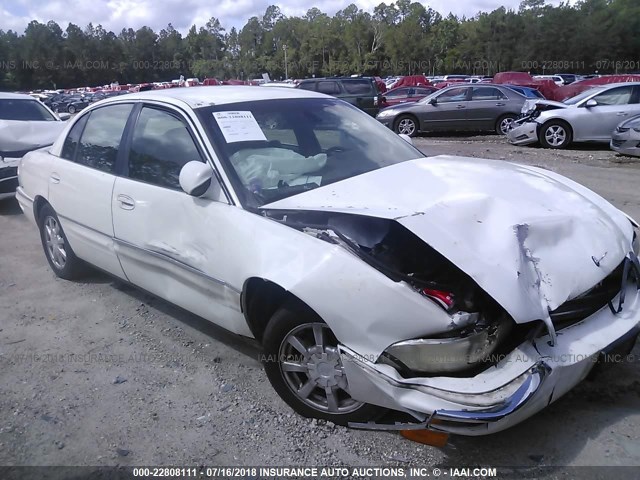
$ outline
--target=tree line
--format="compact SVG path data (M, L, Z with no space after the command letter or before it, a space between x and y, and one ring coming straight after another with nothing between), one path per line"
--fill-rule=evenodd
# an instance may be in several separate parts
M170 24L158 32L145 26L138 29L124 28L118 34L90 24L83 29L71 22L64 30L55 22L30 22L23 33L0 30L0 89L62 88L101 85L113 82L134 83L171 80L180 77L252 79L268 72L272 79L359 74L375 75L440 74L462 73L491 75L499 71L515 70L536 73L627 73L640 71L640 2L636 0L581 0L574 4L547 5L544 0L523 0L517 10L500 8L468 18L449 15L445 17L422 3L399 0L391 4L381 3L370 13L352 4L331 16L314 7L301 17L286 17L277 6L269 6L262 17L254 16L240 29L225 29L218 19L212 18L199 28L193 25L184 36Z

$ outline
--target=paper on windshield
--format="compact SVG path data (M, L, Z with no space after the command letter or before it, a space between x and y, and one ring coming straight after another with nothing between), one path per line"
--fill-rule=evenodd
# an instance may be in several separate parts
M213 115L223 135L226 142L230 143L246 141L265 141L267 140L263 132L251 111L227 111L225 112L213 112Z

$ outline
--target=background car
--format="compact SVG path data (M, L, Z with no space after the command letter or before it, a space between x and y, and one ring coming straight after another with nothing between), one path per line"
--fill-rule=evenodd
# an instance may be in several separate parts
M52 144L59 135L65 125L60 118L38 100L28 95L5 93L0 93L0 200L14 196L18 184L17 167L20 160L27 152Z
M364 111L373 117L379 112L381 104L381 95L376 85L375 79L371 77L332 77L330 78L323 78L305 79L300 81L296 88L322 93L336 97L348 102Z
M389 106L405 103L416 102L437 91L437 87L421 86L416 86L414 87L399 87L385 92L381 103L383 108Z
M640 114L619 124L613 132L610 144L611 149L625 155L636 156L640 156Z
M66 112L73 114L82 110L88 106L91 102L89 98L85 95L75 94L73 95L64 95L60 98L54 101L50 102L50 107L53 111L58 112Z
M528 99L545 99L544 95L538 90L534 88L520 86L512 85L504 85L507 87L521 94Z
M508 134L508 140L515 145L529 145L539 142L543 147L558 149L566 148L573 142L610 142L612 132L621 121L640 113L640 82L626 82L595 87L563 102L544 100L529 102L523 108L523 117L519 119L513 129Z
M398 105L385 108L376 117L379 121L399 134L414 136L419 132L463 130L478 131L494 131L500 134L506 134L520 113L525 100L524 96L503 85L481 84L474 85L462 84L458 86L452 86L436 92L415 103Z

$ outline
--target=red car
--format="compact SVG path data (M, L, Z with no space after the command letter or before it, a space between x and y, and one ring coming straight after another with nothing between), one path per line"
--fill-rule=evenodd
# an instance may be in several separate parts
M385 92L382 101L382 107L385 107L395 105L402 103L416 102L438 90L436 87L430 86L401 86L403 87L398 87Z

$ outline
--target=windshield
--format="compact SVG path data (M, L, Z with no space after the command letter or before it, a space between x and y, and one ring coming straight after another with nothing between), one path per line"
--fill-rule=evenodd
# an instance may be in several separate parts
M300 98L256 101L201 108L196 110L206 128L240 199L249 207L258 207L299 193L394 164L423 157L422 153L370 116L345 102L329 98Z
M602 87L595 87L597 88L592 88L581 93L575 96L570 98L563 101L563 103L570 105L573 105L578 103L582 100L586 98L603 89Z
M9 99L0 99L0 120L33 121L55 121L57 120L39 101L35 100Z

